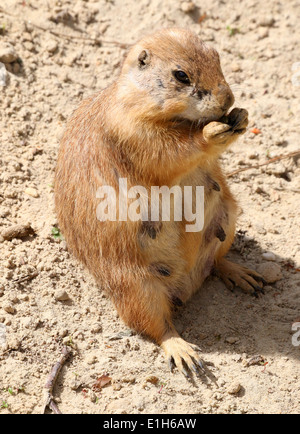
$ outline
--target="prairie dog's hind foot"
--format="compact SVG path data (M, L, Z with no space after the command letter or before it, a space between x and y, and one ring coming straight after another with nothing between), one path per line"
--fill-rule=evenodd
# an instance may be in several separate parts
M191 379L190 373L193 373L197 375L201 372L204 372L204 365L199 353L201 350L197 345L191 344L187 342L179 336L175 330L166 333L162 340L161 346L165 352L169 367L170 367L171 373L175 367L183 374L186 378Z
M248 268L238 264L236 264L223 258L215 264L215 273L225 284L227 288L233 291L234 287L236 286L242 289L244 292L249 293L257 298L259 293L264 294L263 286L266 282L260 274Z

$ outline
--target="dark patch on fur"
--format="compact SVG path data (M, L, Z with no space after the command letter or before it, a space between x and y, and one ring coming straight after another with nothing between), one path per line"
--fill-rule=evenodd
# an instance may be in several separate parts
M181 299L175 296L172 296L171 301L174 306L181 307L183 306L183 303Z
M160 88L166 88L166 87L163 83L161 79L157 79L157 83Z
M150 266L150 270L152 273L157 275L158 274L161 276L165 277L169 277L171 276L171 272L168 267L163 264L151 264Z
M227 225L228 223L229 225L229 217L228 208L224 203L224 219Z
M118 170L115 168L113 168L114 174L116 178L117 181L119 181L120 176Z
M221 190L221 188L219 184L215 181L208 175L207 176L207 182L212 189L218 192L222 191Z
M204 235L205 243L208 244L211 242L214 237L214 226L213 222L208 226L207 230L206 230Z
M222 242L224 242L226 238L226 234L222 227L219 224L216 229L216 230L215 234L218 239Z
M147 234L152 240L156 239L157 235L157 233L161 231L162 225L162 223L161 222L157 222L145 221L142 224L142 232L143 234Z
M224 242L226 238L226 234L223 228L220 224L219 222L223 221L222 218L218 217L220 218L213 219L207 229L204 235L205 243L208 244L213 241L213 239L217 238L222 242Z
M221 190L220 186L216 181L212 180L212 188L216 191L220 192Z

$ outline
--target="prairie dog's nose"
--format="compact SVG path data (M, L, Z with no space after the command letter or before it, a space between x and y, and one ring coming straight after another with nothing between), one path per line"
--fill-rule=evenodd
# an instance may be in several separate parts
M224 111L225 113L232 106L234 102L234 98L233 94L231 90L227 84L220 84L219 83L218 88L217 98L219 102L221 107Z

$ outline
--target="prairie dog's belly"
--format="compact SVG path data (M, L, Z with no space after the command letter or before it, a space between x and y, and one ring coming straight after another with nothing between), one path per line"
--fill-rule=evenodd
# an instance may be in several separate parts
M198 232L186 232L186 225L191 223L184 221L163 221L157 224L149 223L142 225L139 243L150 265L154 271L158 269L163 270L162 275L158 276L183 301L187 300L201 285L204 280L210 273L213 266L217 249L225 241L228 228L232 223L230 219L230 199L224 199L221 182L217 182L213 172L207 172L199 168L182 180L180 184L182 191L184 186L192 187L193 212L202 212L202 209L196 209L196 186L204 187L204 222L203 229Z
M185 277L183 288L183 300L188 299L202 284L212 271L217 250L226 239L226 235L229 227L234 223L235 217L231 222L230 207L230 199L225 199L222 182L218 175L219 172L207 171L198 168L188 177L184 181L185 185L204 186L204 225L202 231L193 237L198 239L192 243L190 239L190 235L186 234L187 251L192 259L189 271Z

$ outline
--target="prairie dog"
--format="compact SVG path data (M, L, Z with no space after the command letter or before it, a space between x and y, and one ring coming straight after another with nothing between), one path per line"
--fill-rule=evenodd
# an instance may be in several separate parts
M244 109L236 108L228 112L234 101L234 97L223 75L218 54L214 49L207 46L191 31L176 28L162 30L144 38L131 48L125 60L119 78L104 90L84 100L68 122L60 147L55 179L55 201L60 227L72 252L89 270L103 289L108 292L121 317L129 327L150 337L162 346L171 367L175 366L185 375L203 366L196 346L185 341L178 335L172 323L172 309L187 301L213 269L230 289L235 285L256 295L262 290L263 279L254 271L230 262L224 258L234 239L237 205L228 187L218 161L220 154L245 131L248 123L248 112ZM115 189L117 204L121 194L119 190L120 179L126 179L128 188L138 185L150 192L151 187L191 186L193 190L193 205L196 201L195 190L197 186L204 186L204 221L202 231L186 232L186 221L175 221L173 213L170 220L122 221L101 221L97 216L99 201L98 188L108 185Z

